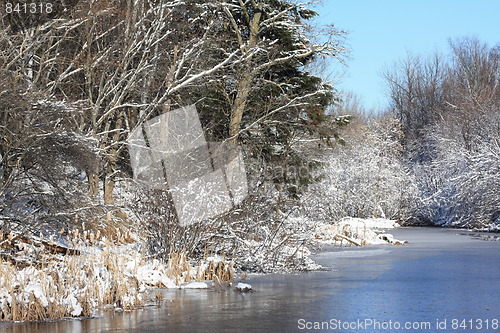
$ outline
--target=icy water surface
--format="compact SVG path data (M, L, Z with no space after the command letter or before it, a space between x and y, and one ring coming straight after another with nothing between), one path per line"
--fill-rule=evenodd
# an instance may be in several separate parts
M167 290L161 307L155 306L140 310L109 315L94 319L61 321L53 323L19 324L0 324L0 331L17 332L265 332L499 332L500 306L500 241L487 241L463 231L428 228L404 228L391 231L396 238L409 240L410 244L403 246L383 246L364 248L347 248L321 253L316 260L331 270L292 275L251 276L246 282L251 284L256 291L249 293L239 293L232 290Z

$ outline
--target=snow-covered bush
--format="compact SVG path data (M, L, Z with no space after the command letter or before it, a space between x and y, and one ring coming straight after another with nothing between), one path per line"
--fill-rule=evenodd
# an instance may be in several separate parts
M441 225L498 229L500 212L500 181L499 177L500 133L500 48L489 46L475 37L465 37L449 41L450 51L448 56L435 55L430 58L410 56L402 62L396 63L394 69L385 74L392 106L404 127L405 136L403 140L405 155L417 180L421 198L416 215L419 220Z
M483 115L475 117L474 126L476 130L470 130L465 134L463 125L454 127L449 124L439 124L428 131L429 139L432 143L433 149L432 160L416 163L413 167L421 193L422 203L419 209L418 215L439 225L498 229L500 225L500 147L498 139L500 135L500 110Z
M399 141L401 133L398 122L389 117L371 125L364 125L352 128L346 135L346 144L325 152L325 167L323 171L323 181L311 187L310 194L305 203L306 212L310 216L322 220L332 222L347 216L364 218L373 217L381 217L405 221L412 216L417 196L416 186L413 177L406 167L401 155L401 147Z
M271 181L259 176L264 172L256 167L252 167L254 175L249 179L250 195L241 205L224 215L218 217L184 226L179 225L176 221L172 205L167 192L144 193L144 189L138 187L128 203L131 218L137 219L142 227L142 233L145 237L150 254L168 261L170 253L185 251L190 258L200 260L209 255L227 255L228 259L233 260L235 269L250 272L268 272L288 270L300 270L313 268L305 246L310 236L310 223L305 219L291 217L292 213L297 212L298 200L284 200L286 189L282 189Z
M82 218L92 206L87 196L88 190L85 173L96 165L96 145L91 137L79 133L76 120L83 112L80 103L63 102L46 99L44 95L27 91L20 95L18 90L23 91L21 87L6 81L10 76L4 76L0 82L0 136L2 140L0 146L0 229L8 233L12 231L15 236L27 233L38 234L48 226L54 230L74 221L76 211Z

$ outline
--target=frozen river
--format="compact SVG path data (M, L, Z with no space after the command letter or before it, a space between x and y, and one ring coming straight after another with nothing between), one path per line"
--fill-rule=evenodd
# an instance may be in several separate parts
M154 306L135 311L119 313L94 319L60 321L62 322L12 325L0 324L0 331L17 332L247 332L319 332L321 327L324 331L338 332L499 332L500 306L500 241L481 240L467 232L434 228L402 228L391 231L396 238L408 240L410 244L403 246L380 246L361 248L351 247L324 252L317 256L317 261L330 270L292 275L251 276L246 282L252 285L255 291L251 293L239 293L232 290L167 290L162 307ZM499 234L490 234L486 238L493 239Z

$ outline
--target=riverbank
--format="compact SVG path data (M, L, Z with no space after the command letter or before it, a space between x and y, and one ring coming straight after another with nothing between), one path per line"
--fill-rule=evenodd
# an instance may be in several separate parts
M166 263L156 259L147 258L141 244L130 237L131 241L127 243L115 243L106 238L88 234L80 235L74 232L65 244L59 244L52 239L48 240L39 239L12 242L19 252L0 263L0 318L4 321L20 321L51 320L72 317L92 317L99 308L106 307L120 311L142 307L158 300L156 294L150 291L160 288L177 289L205 289L223 286L238 288L238 283L232 284L235 279L242 280L249 272L236 271L233 267L238 258L227 258L223 256L207 256L202 260L197 262L188 258L185 252L171 253ZM309 246L326 245L343 246L362 246L372 244L391 244L402 245L405 241L398 241L384 231L399 226L395 221L380 219L364 219L346 218L333 225L316 224L307 236ZM322 268L310 259L312 253L306 245L289 249L290 256L302 259L304 270L316 270ZM249 284L239 290L247 291L251 289ZM49 249L60 249L59 253L50 253Z
M313 257L316 262L323 265L325 270L290 274L249 275L246 281L253 286L253 292L241 293L229 288L202 290L162 289L162 300L156 305L132 311L99 312L98 317L92 319L65 321L50 323L2 324L0 328L7 332L110 332L117 329L132 332L157 332L166 330L180 332L233 332L237 331L254 332L301 332L314 330L300 329L300 323L331 322L352 322L357 320L374 319L380 322L419 323L429 323L433 325L431 329L422 328L422 332L436 332L436 323L448 322L445 332L452 331L452 319L481 319L484 326L489 319L490 329L483 328L480 332L496 332L490 328L493 319L498 318L500 305L500 272L497 264L500 259L500 242L484 241L470 235L464 235L464 230L432 228L398 228L391 231L395 238L407 239L409 244L402 246L375 245L368 247L331 247ZM370 327L362 332L387 332L387 330ZM457 329L461 332L478 332L473 329Z
M156 296L149 291L160 288L206 289L210 286L203 281L210 280L220 284L232 281L234 272L231 261L222 256L207 257L196 265L190 261L185 252L171 253L167 262L147 257L140 243L114 244L105 239L90 245L81 245L71 248L72 253L49 253L34 242L28 244L22 243L24 255L36 253L37 259L29 258L24 261L19 260L22 255L18 253L14 260L0 260L0 320L5 321L27 321L54 320L71 317L93 317L99 308L105 307L119 311L138 308L154 301Z

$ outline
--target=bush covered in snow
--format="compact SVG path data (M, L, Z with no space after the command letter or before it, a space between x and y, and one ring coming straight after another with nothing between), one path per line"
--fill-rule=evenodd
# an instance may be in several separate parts
M345 134L346 146L338 146L325 152L324 159L323 180L311 187L309 195L305 197L305 214L323 221L334 222L346 216L366 218L373 217L380 217L405 221L412 216L417 198L417 188L414 180L402 157L402 148L400 144L400 138L401 134L398 122L394 119L388 117L370 125L366 124L355 124Z
M156 257L168 260L169 253L174 252L185 251L190 258L202 258L213 254L220 255L224 254L233 260L236 269L245 271L272 272L281 270L310 269L311 260L302 251L308 251L305 247L307 240L311 237L310 230L310 224L307 220L290 218L290 214L298 210L299 202L295 200L282 200L282 196L286 196L273 183L262 181L251 185L251 195L237 208L222 216L181 227L174 219L166 193L146 196L139 194L132 197L129 207L133 214L140 222L150 253L154 253Z
M500 109L499 111L475 118L475 123L478 127L476 132L470 132L466 143L466 137L454 127L442 125L434 127L429 133L428 140L432 142L433 156L430 161L422 161L413 165L413 169L421 192L422 203L417 214L421 217L426 218L439 225L481 228L500 229L500 148L498 140L500 133L498 125L500 121Z
M418 185L420 199L416 215L417 219L441 225L494 229L499 229L500 205L500 145L499 141L500 133L500 49L498 45L491 47L475 37L458 38L449 41L450 51L446 57L438 54L427 57L409 55L407 59L397 63L393 69L385 74L391 99L391 105L403 126L404 137L402 141L409 166L414 174Z

